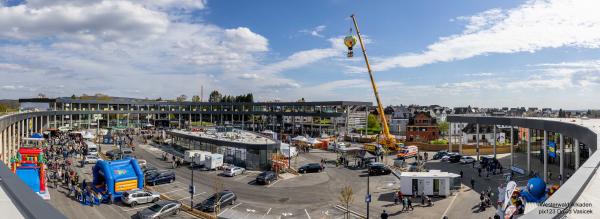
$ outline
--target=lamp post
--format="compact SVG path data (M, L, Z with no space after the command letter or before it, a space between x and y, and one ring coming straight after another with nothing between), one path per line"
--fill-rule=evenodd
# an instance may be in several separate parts
M367 178L367 194L365 198L366 206L367 204L366 218L369 218L370 204L371 200L370 189L370 173L368 173Z
M195 193L194 178L194 163L196 159L198 156L198 154L195 154L193 159L191 163L190 161L191 173L191 183L189 188L190 198L190 208L193 208L193 197Z

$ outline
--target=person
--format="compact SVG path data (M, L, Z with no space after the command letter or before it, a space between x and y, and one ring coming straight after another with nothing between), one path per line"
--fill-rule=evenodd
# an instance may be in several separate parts
M475 168L475 163L477 162L472 162L472 168Z
M381 215L381 219L387 219L388 217L388 215L386 211L384 209L383 212Z
M412 205L412 200L411 199L408 199L407 203L408 202L407 206L410 210L414 210L413 206Z
M552 178L552 172L550 171L548 171L548 179L551 180Z
M475 181L472 177L470 181L471 187L473 189L475 189Z
M402 200L403 207L401 211L404 212L402 211L408 210L407 207L408 202L407 197L404 197Z
M478 168L478 176L481 177L481 175L482 169L480 168Z
M394 195L394 205L397 205L399 201L399 196L398 195Z
M421 197L421 205L424 206L425 204L425 197L424 192L422 192Z
M461 180L463 178L463 174L464 174L462 169L460 170L460 174Z

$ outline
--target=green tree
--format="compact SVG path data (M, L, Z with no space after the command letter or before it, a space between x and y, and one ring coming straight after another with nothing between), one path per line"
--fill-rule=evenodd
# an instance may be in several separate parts
M368 116L367 125L368 130L375 132L379 132L381 129L381 124L377 117L373 114L369 114Z
M200 102L200 96L198 95L194 95L192 98L192 102Z
M187 96L184 94L181 95L175 99L179 102L182 102L186 100L187 100Z
M71 99L77 99L77 97L74 93L71 97Z
M446 121L442 121L444 122L438 122L437 125L438 128L442 134L443 135L447 134L447 133L449 129L449 123Z
M222 95L216 90L212 91L209 95L209 102L221 102L222 100Z

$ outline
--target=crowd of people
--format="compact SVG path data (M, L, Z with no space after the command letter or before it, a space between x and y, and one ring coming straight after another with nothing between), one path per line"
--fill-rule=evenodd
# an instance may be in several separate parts
M91 188L91 184L86 182L75 169L74 163L79 162L83 164L83 160L88 151L83 138L80 136L58 133L48 139L48 144L42 148L44 154L47 159L47 182L56 190L65 194L69 197L82 203L92 206L102 203L102 194L96 192Z

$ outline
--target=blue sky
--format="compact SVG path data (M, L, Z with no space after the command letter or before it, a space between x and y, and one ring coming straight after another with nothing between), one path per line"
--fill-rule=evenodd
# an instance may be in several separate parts
M355 47L355 57L348 60L341 40L353 25L348 15L356 14L385 104L437 104L451 106L528 106L576 109L599 108L600 88L600 14L595 12L600 3L594 0L484 1L344 1L340 0L282 1L140 0L132 1L90 0L25 1L0 1L0 71L0 98L30 97L42 93L51 96L102 93L118 96L173 98L181 94L192 96L200 93L200 86L204 86L206 95L213 88L229 94L253 92L260 101L293 101L303 97L308 100L345 100L374 101L359 46Z

